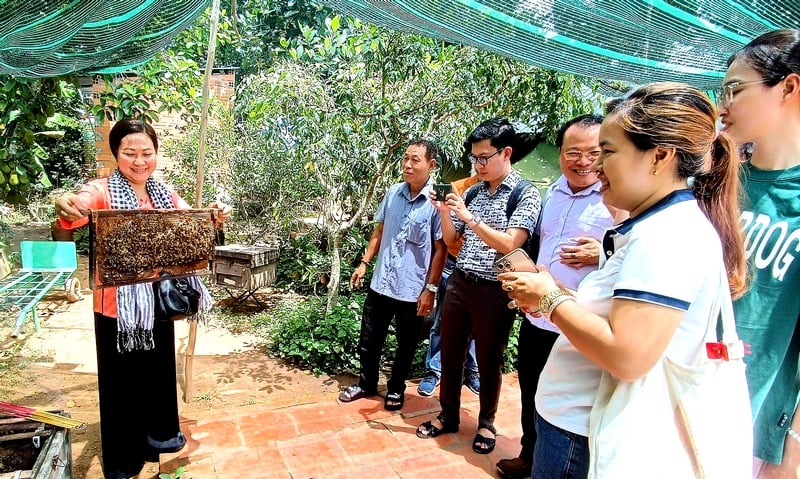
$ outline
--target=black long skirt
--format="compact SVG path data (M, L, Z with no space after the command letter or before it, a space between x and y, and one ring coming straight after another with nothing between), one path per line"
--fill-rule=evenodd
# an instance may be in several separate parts
M103 471L106 479L125 479L138 475L147 459L154 460L160 452L173 452L182 448L186 441L179 427L174 326L173 321L156 321L153 332L155 348L148 351L117 352L117 319L95 313L95 331L98 371L98 383Z

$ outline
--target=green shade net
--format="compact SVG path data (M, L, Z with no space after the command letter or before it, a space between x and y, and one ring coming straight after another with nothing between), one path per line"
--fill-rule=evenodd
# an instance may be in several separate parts
M127 70L146 61L170 43L176 34L193 22L209 4L207 0L0 0L0 74L30 77L48 77L81 72L112 73Z
M728 56L760 33L779 28L797 28L800 23L800 1L670 0L629 1L613 0L323 0L324 4L338 11L378 25L484 49L532 64L579 75L638 84L654 81L683 81L704 89L718 88L724 75Z

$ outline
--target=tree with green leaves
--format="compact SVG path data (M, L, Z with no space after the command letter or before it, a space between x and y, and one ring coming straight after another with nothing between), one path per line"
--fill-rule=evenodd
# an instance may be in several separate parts
M550 133L566 118L592 109L593 87L588 80L540 69L468 47L447 44L436 40L389 31L333 15L317 28L302 27L301 36L281 43L288 59L276 64L260 81L244 88L236 108L248 131L258 131L275 139L268 154L284 159L293 168L283 171L285 175L304 175L317 186L320 195L306 205L310 213L319 214L332 256L327 310L336 305L342 268L341 245L347 233L367 218L387 186L399 178L399 159L405 144L413 138L424 137L436 141L444 152L440 161L454 165L462 157L463 139L472 127L488 117L503 116L519 120Z
M38 140L45 132L48 119L56 113L56 99L66 95L62 90L69 87L57 78L43 79L27 79L2 76L0 80L0 200L13 204L26 204L32 184L40 183L44 186L50 187L50 182L43 170L42 161L47 158L47 153Z

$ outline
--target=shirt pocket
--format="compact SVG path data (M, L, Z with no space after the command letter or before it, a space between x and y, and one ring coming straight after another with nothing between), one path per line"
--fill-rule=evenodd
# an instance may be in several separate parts
M576 226L588 236L600 239L604 236L605 230L611 226L613 222L610 213L607 208L602 202L585 209L576 222Z
M412 243L418 245L424 244L430 236L430 219L419 220L413 218L409 218L406 224L407 234L407 240Z

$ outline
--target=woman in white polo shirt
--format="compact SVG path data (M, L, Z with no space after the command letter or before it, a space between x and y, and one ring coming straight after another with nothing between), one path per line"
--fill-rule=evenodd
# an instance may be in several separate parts
M510 297L523 309L540 310L564 333L555 344L541 377L536 398L536 443L532 476L538 479L585 478L589 473L589 433L590 413L601 386L614 394L631 396L664 354L688 364L701 352L712 305L722 289L740 296L745 288L745 267L738 218L738 159L735 146L725 134L716 134L716 109L707 96L695 88L680 83L656 83L637 88L622 99L611 102L600 131L601 156L594 166L599 172L604 203L630 212L630 218L607 232L600 269L586 276L575 293L561 290L548 272L530 274L506 273L499 277ZM624 431L651 445L650 470L630 470L630 477L663 477L664 471L688 471L659 455L657 426L644 420L642 425ZM604 477L595 470L592 477Z

